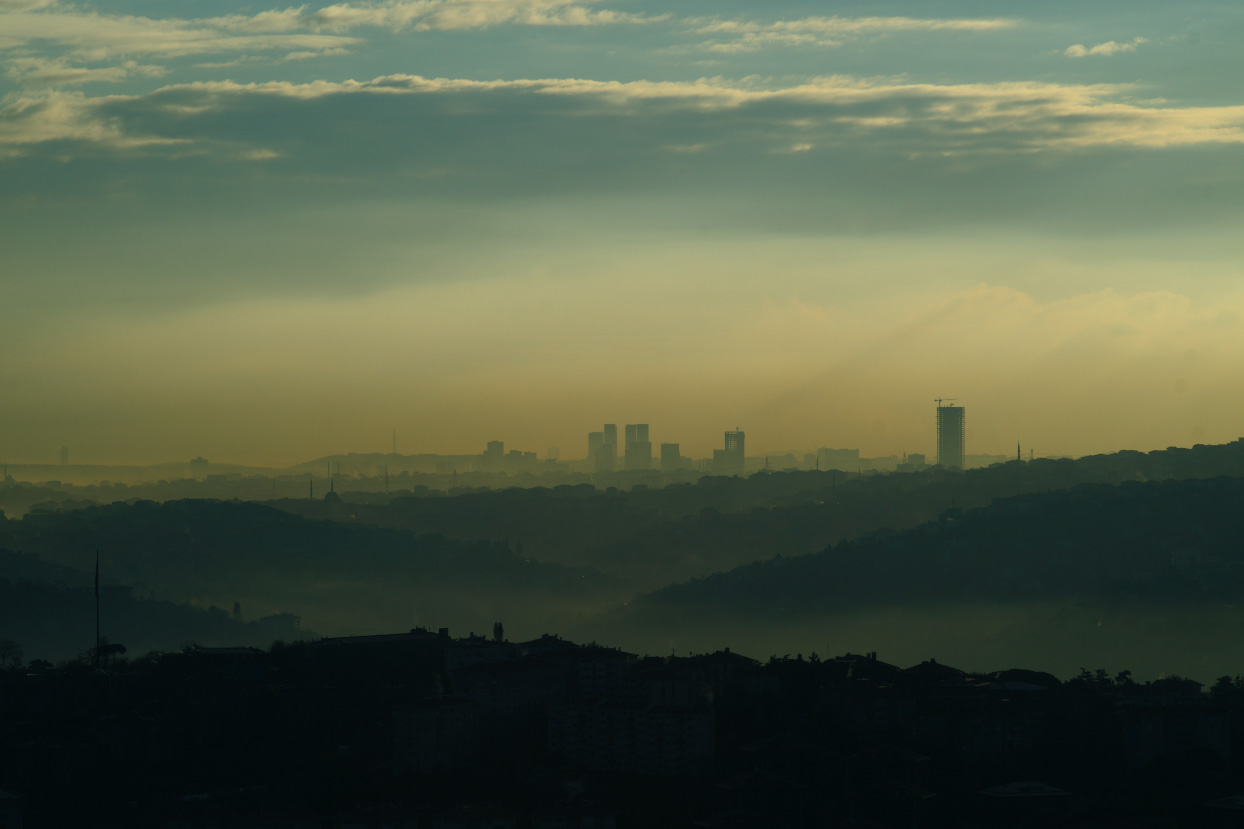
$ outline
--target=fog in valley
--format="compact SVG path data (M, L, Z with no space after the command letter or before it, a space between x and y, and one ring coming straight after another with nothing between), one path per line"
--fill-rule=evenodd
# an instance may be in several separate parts
M0 499L18 515L0 524L0 576L11 596L38 595L40 600L5 602L6 630L43 658L68 659L91 643L92 602L87 583L99 550L105 632L145 651L196 644L269 644L274 639L389 633L421 628L484 633L497 621L517 640L553 633L654 654L706 652L726 647L756 657L876 651L900 665L933 657L965 669L992 670L1020 665L1069 677L1084 667L1201 676L1229 673L1242 655L1235 629L1244 563L1235 543L1243 528L1235 505L1243 496L1244 444L1057 460L1013 460L963 472L939 468L866 476L838 470L762 471L746 477L706 477L665 486L599 489L589 483L497 489L351 491L349 477L331 478L328 492L262 500L180 498L93 503L69 486L5 483ZM169 495L226 485L261 491L274 481L254 473L229 483L190 479L162 485Z

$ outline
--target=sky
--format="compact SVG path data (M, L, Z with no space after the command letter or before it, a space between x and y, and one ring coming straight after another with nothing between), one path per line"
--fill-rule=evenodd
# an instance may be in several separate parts
M576 459L599 424L649 422L653 443L680 442L684 455L707 456L727 429L744 428L750 454L840 446L871 456L934 451L934 397L954 398L967 408L967 452L1071 455L1231 441L1244 434L1244 51L1244 7L1237 2L819 2L792 0L390 0L290 6L211 0L0 0L0 455L9 462L54 462L64 444L76 463L148 463L191 458L281 466L332 453L388 451L396 427L399 452L476 453L488 442Z

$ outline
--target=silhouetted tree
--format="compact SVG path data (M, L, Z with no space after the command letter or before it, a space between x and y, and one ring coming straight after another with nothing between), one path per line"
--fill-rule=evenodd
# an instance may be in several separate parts
M11 639L0 639L0 670L15 670L23 665L23 653L22 649L18 643Z
M87 650L85 656L87 661L100 667L112 667L118 662L119 658L125 654L128 649L122 644L109 642L107 637L101 637L97 646Z

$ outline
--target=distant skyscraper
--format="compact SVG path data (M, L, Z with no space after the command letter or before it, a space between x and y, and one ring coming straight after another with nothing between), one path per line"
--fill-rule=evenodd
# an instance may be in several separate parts
M664 473L672 473L677 471L681 464L680 445L676 443L662 443L660 446L661 470Z
M614 470L617 453L617 430L615 424L605 424L603 432L590 432L588 436L588 460L594 472L599 473L610 472Z
M965 409L961 406L942 405L938 400L937 413L937 463L945 467L961 469L965 468Z
M603 444L607 447L611 447L608 451L612 452L614 458L617 458L618 436L617 424L604 424L603 431Z
M485 451L482 455L480 465L480 469L494 470L499 469L504 462L505 458L504 441L489 441Z
M617 443L607 443L608 434L604 432L587 432L587 462L592 464L592 472L613 472L613 461L617 456ZM613 436L617 437L617 429L613 429Z
M743 475L745 471L745 432L738 430L725 432L724 445L724 450L714 450L713 473L719 475Z
M628 424L625 428L625 469L650 469L652 460L652 445L649 439L649 424Z
M60 449L60 464L63 466L68 465L69 461L69 451L67 446L62 446Z

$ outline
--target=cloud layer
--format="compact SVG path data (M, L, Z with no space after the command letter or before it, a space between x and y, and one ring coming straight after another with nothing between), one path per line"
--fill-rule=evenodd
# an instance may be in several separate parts
M698 34L714 36L703 46L716 52L746 52L772 46L838 46L850 38L891 33L992 32L1012 28L1017 21L1005 19L921 19L906 17L869 17L851 18L814 16L799 19L770 22L718 19L692 21Z
M1113 84L1077 85L1026 83L934 84L834 76L787 87L707 78L694 82L616 82L579 79L550 79L482 81L397 75L362 81L294 83L203 82L166 86L146 95L89 97L59 92L11 97L0 111L0 151L14 157L45 143L57 143L57 153L69 152L64 142L79 142L105 149L190 143L207 152L224 142L232 153L264 132L266 115L259 101L281 100L300 108L310 123L341 119L346 100L360 96L386 101L382 106L408 118L435 118L475 125L490 117L542 133L593 132L592 123L638 122L643 128L629 132L628 142L651 135L647 148L627 143L627 153L662 152L668 147L750 146L763 153L850 146L887 147L896 152L947 156L1064 151L1107 146L1163 148L1203 144L1244 144L1244 106L1186 107L1134 101L1130 87ZM219 120L242 110L250 114L233 135L221 135ZM70 71L54 65L32 64L32 71ZM686 140L667 141L676 132Z

